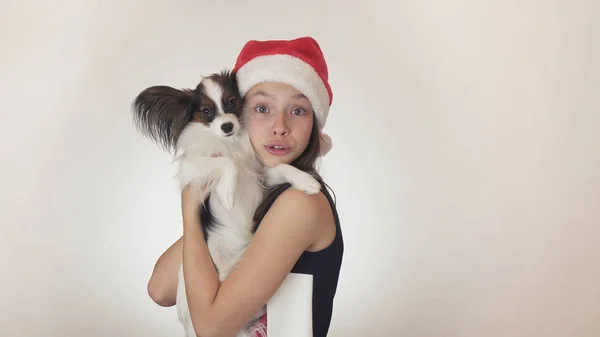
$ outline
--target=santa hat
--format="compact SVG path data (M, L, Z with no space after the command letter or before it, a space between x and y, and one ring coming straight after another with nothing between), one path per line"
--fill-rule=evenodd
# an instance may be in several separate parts
M320 47L312 37L302 37L291 40L275 40L261 41L253 40L246 43L239 54L233 70L236 74L240 92L243 97L254 85L264 82L278 82L290 85L305 95L312 104L317 122L317 128L320 133L320 140L321 156L325 155L332 147L332 140L328 135L322 132L328 116L333 97L332 91L328 82L328 68Z

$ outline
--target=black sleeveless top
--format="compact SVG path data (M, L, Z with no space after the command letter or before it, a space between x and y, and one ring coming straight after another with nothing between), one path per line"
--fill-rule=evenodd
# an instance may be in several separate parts
M343 238L338 215L335 203L325 185L321 182L322 187L321 190L328 199L332 209L336 228L336 234L334 239L329 246L319 251L313 252L306 251L301 255L292 269L290 273L305 274L313 275L312 317L313 337L326 337L329 330L333 309L333 303L337 288L338 280L343 256L344 246ZM273 199L273 201L284 191L292 185L286 183L284 188L280 188ZM258 218L258 223L262 222L262 218ZM272 203L267 206L272 207Z

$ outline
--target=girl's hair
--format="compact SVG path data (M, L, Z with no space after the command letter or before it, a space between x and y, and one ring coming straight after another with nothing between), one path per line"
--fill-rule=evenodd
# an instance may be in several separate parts
M313 124L309 141L305 150L291 165L301 170L310 174L322 184L323 184L322 178L318 173L316 167L316 163L320 150L320 146L319 133L317 127L316 117L313 116ZM284 183L267 189L263 199L257 208L254 215L253 221L255 230L273 203L283 190L288 187L288 183Z

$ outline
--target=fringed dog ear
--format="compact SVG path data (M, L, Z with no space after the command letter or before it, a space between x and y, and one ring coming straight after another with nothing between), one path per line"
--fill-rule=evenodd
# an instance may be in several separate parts
M142 133L163 147L170 152L175 151L175 147L177 139L185 126L192 118L190 106L192 102L192 97L193 91L189 90L180 90L167 86L154 86L146 89L137 96L132 105L134 120L138 129Z

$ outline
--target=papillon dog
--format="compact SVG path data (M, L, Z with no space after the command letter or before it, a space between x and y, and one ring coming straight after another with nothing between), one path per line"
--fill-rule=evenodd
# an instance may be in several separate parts
M309 174L285 163L272 167L264 167L255 155L244 123L243 102L238 90L235 74L225 71L203 78L195 89L178 89L168 86L154 86L146 88L135 99L132 105L133 113L138 130L172 153L179 164L177 178L181 189L189 184L195 193L208 192L208 196L200 209L201 222L209 250L221 282L227 277L243 254L253 235L253 214L264 196L264 187L288 181L293 187L309 194L317 194L321 188L319 182ZM183 326L187 337L196 337L187 303L182 262L179 272L176 304L179 319ZM250 336L253 330L267 327L259 327L258 319L264 312L264 308L236 336Z

